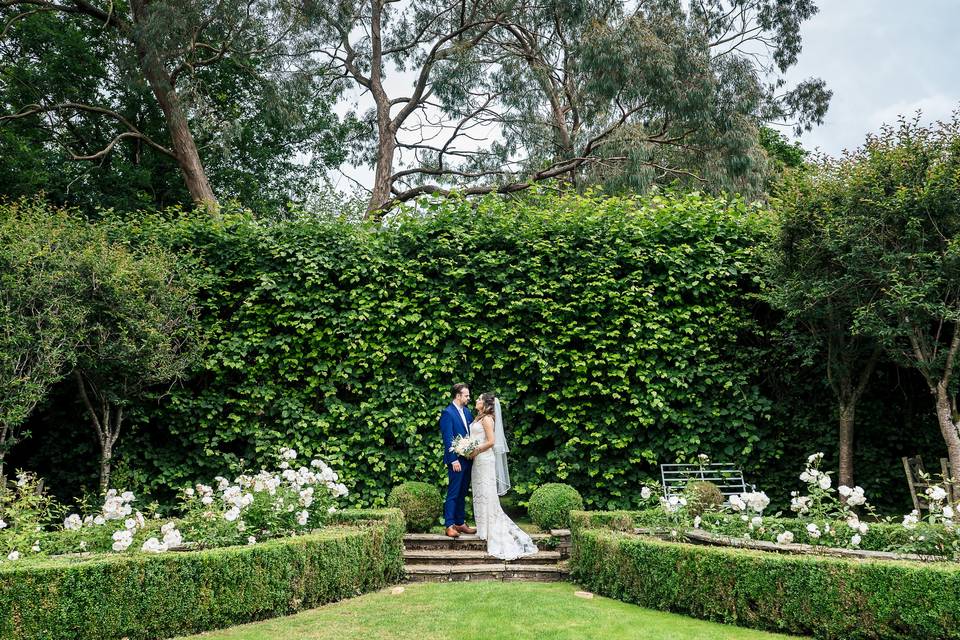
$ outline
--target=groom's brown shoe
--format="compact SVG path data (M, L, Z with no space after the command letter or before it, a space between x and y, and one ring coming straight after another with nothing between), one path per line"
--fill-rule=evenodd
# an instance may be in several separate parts
M454 525L447 527L445 532L446 536L453 538L458 538L460 534L458 530Z
M475 534L477 531L477 529L468 526L464 524L462 525L455 525L454 528L459 532L465 534Z

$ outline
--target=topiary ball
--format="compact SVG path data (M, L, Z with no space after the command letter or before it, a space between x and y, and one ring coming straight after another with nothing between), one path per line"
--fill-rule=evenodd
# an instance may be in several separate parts
M543 531L560 528L569 528L570 523L569 514L571 510L583 510L583 501L578 491L569 485L560 483L548 483L535 490L531 496L528 505L528 512L532 520Z
M718 509L724 503L724 497L719 488L714 483L707 481L697 481L688 482L685 487L683 494L687 501L687 507L690 513L694 515L701 515L705 512Z
M388 496L388 507L398 508L403 512L406 522L406 531L416 533L426 533L437 522L442 512L443 502L440 492L436 487L427 483L410 481L402 483L394 488Z

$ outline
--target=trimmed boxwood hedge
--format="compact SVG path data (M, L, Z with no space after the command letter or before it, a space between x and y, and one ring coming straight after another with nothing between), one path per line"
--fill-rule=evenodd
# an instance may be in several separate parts
M398 508L403 512L408 531L418 533L428 532L432 526L439 523L443 508L443 498L436 486L424 482L408 481L394 487L389 496L387 502L389 507Z
M582 513L573 514L572 576L578 583L597 593L647 607L766 630L809 635L832 639L913 638L960 638L960 566L953 564L925 564L891 561L858 561L815 556L793 556L668 542L587 526L592 518Z
M534 491L530 498L528 505L528 512L532 520L540 529L547 530L561 528L569 527L569 515L571 511L583 509L584 505L582 497L576 489L569 485L562 483L549 483L541 486Z
M90 558L54 558L5 564L0 570L0 638L43 640L76 639L147 639L193 633L281 615L374 590L399 580L403 576L402 541L404 522L399 510L345 510L335 518L342 524L309 535L267 541L250 546L154 555L101 555Z

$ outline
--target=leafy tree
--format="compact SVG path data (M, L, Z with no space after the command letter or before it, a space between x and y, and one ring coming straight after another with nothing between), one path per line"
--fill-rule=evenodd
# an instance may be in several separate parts
M67 284L73 271L72 258L82 242L82 229L62 211L50 211L41 200L24 201L0 205L0 387L3 391L0 395L0 483L4 475L3 469L6 453L30 433L21 429L23 423L54 383L61 378L74 359L79 340L79 327L84 311Z
M173 256L155 248L147 248L136 254L123 244L111 241L104 228L98 228L79 259L73 279L75 288L85 310L81 343L72 375L100 447L100 489L105 490L109 485L113 448L122 431L125 409L153 386L172 383L181 378L196 359L202 346L202 334L198 326L196 304L189 286L177 273Z
M802 167L808 155L808 153L799 142L791 142L781 133L767 126L762 126L759 131L759 142L773 163L780 172L787 169L796 169Z
M817 12L812 0L712 0L687 4L677 0L631 3L620 0L557 0L544 4L492 0L400 2L347 0L333 4L316 3L311 13L319 39L318 50L359 91L369 93L374 105L365 117L372 133L368 143L357 146L357 158L376 168L368 209L373 216L395 204L425 194L515 192L537 181L560 179L576 184L600 182L614 188L642 188L659 181L685 180L694 185L748 192L762 186L764 155L757 145L758 126L763 122L791 119L799 131L821 121L830 96L821 80L808 80L787 91L781 75L798 59L801 23ZM390 91L390 73L407 73L413 77L410 89Z
M303 52L304 42L298 35L296 5L280 1L237 2L230 0L98 3L83 1L11 0L0 5L5 37L0 40L0 111L0 149L13 161L0 171L0 188L13 197L42 186L53 199L92 208L95 204L132 209L145 204L164 205L192 200L215 202L218 196L238 197L252 205L276 208L309 193L322 167L343 161L342 139L348 130L331 111L337 87Z
M854 321L857 311L877 295L876 287L868 285L869 277L862 269L868 266L850 258L851 242L868 230L863 227L865 219L848 216L845 208L836 204L839 196L836 183L821 182L819 174L806 173L787 179L778 201L779 231L772 243L767 266L765 298L785 313L785 334L792 343L791 347L811 361L823 358L826 377L836 400L839 440L839 483L854 487L854 442L856 410L881 355L880 345L871 337L855 332Z
M955 477L960 469L960 437L957 408L958 374L960 343L960 144L960 112L951 119L928 128L902 118L897 127L884 127L878 135L869 137L863 147L835 162L824 162L813 181L820 193L811 212L844 218L845 233L834 242L842 249L837 260L859 278L850 284L863 290L853 314L853 331L876 338L895 361L920 373L934 399L937 420Z

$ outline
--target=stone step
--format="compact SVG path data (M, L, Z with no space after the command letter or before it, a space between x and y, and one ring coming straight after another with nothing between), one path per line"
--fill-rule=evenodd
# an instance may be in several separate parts
M406 565L406 577L408 582L443 582L466 581L561 581L567 576L567 569L554 565L492 564L458 565L433 565L429 564L417 565Z
M561 553L557 551L541 551L533 555L507 561L488 555L486 551L458 549L446 550L426 549L428 550L405 550L404 555L405 564L426 565L468 565L491 564L507 564L546 565L555 564L562 559Z
M443 550L486 551L486 542L475 535L462 535L457 538L450 538L442 534L405 534L404 539L404 545L407 550ZM533 541L545 551L550 550L560 551L563 557L567 557L570 546L570 535L568 530L554 530L550 533L530 534ZM555 548L544 547L544 541L550 539L557 543Z

